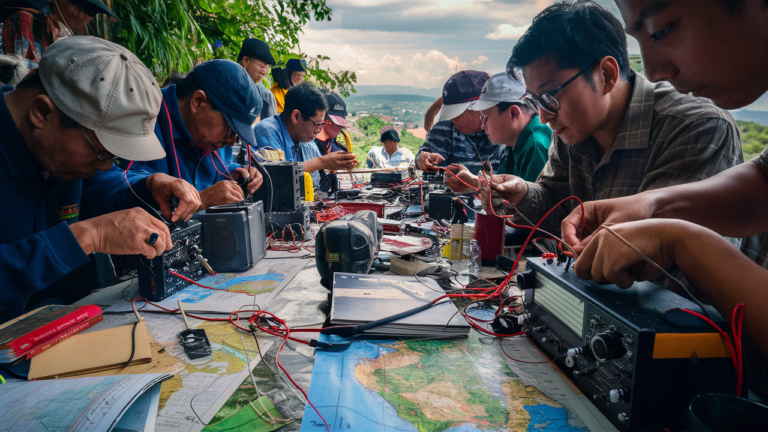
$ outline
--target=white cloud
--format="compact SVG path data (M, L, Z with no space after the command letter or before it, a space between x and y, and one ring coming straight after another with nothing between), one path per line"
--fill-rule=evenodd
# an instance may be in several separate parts
M528 29L529 25L515 26L508 24L502 24L497 26L495 30L485 35L485 39L498 40L516 40L520 38L525 32Z
M483 55L480 55L477 60L472 61L471 64L473 66L479 66L488 61L490 59L489 58Z

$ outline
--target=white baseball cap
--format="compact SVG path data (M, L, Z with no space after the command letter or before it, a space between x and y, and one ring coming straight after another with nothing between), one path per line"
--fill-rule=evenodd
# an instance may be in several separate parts
M526 93L524 81L516 79L506 72L502 72L493 76L487 80L482 89L479 99L471 103L468 109L474 111L482 111L497 105L502 102L508 102L517 103L521 105L526 104L520 99Z
M156 160L165 157L165 152L154 132L157 117L162 101L162 94L156 81L145 65L127 49L102 39L88 36L74 36L62 39L51 45L43 52L38 72L47 94L58 109L81 125L93 131L106 150L121 159L140 161Z

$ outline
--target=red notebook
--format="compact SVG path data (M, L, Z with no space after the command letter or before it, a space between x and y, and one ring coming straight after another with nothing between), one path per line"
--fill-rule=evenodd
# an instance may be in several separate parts
M89 329L103 320L103 314L99 314L85 321L83 321L67 329L55 336L33 347L25 353L27 360L37 355L76 334Z
M73 326L103 313L97 305L87 305L85 306L47 306L5 328L0 329L0 351L7 351L12 350L15 355L20 356L33 347L51 339Z

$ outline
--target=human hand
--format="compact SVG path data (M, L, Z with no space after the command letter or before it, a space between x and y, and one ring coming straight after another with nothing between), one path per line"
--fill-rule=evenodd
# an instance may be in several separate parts
M574 268L576 274L583 279L592 279L601 284L613 283L624 289L631 287L635 281L653 280L663 273L644 259L641 255L620 240L617 235L621 237L666 271L675 264L674 244L685 242L690 235L696 235L702 228L686 221L671 219L648 219L646 220L622 223L608 227L601 227L592 236L592 240L584 249L576 261Z
M636 195L613 199L584 202L584 217L587 225L585 229L581 206L577 206L561 223L562 240L567 244L572 246L576 253L581 253L593 238L592 233L600 226L611 226L619 223L650 219L653 215L653 210L649 199L643 194Z
M261 187L263 181L263 177L256 167L250 167L250 176L248 173L248 169L244 167L236 169L233 173L233 177L240 183L245 179L250 177L250 181L247 186L248 193L252 194Z
M527 194L528 190L527 183L522 179L513 175L503 174L498 175L478 177L478 190L485 212L491 212L491 205L495 208L500 208L502 204L502 198L513 205L519 205Z
M323 169L332 170L349 170L357 166L358 162L355 155L352 153L340 151L327 154L321 157L323 161Z
M171 236L167 226L159 220L140 208L127 209L93 218L70 225L71 231L86 254L97 252L108 254L125 255L142 255L149 260L171 249L172 245ZM158 240L153 244L148 244L151 234L158 234Z
M462 164L451 164L445 169L455 175L447 174L444 175L444 184L456 193L470 193L476 190L478 181L478 177L474 175ZM473 186L469 188L467 185Z
M161 173L157 173L148 177L146 181L147 190L151 193L154 199L159 206L162 214L165 219L175 223L189 220L201 207L201 197L196 188L186 181ZM173 195L179 199L179 203L175 211L171 215L171 198Z
M436 153L421 152L417 159L417 164L420 170L425 171L436 171L436 169L440 163L444 162L444 157Z
M203 210L215 206L237 203L244 200L244 194L237 182L230 180L223 180L200 192Z

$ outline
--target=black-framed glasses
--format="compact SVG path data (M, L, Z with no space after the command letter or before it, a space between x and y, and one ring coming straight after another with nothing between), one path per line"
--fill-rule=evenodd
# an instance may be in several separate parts
M302 115L302 118L306 121L310 121L313 123L314 127L313 132L316 134L320 132L326 124L325 120L318 122L309 117L305 118Z
M99 151L79 124L78 123L78 128L85 137L89 143L93 148L97 154L97 159L100 161L105 161L116 157L108 151Z
M228 129L226 137L228 139L235 138L239 138L239 136L236 132L227 115L216 105L209 99L211 107L214 112L221 112L224 118L227 125Z
M587 71L591 70L594 64L591 65L583 69L563 84L553 90L543 92L538 98L527 91L521 98L532 110L537 111L541 108L545 111L555 116L561 107L560 102L555 96L567 86Z

